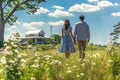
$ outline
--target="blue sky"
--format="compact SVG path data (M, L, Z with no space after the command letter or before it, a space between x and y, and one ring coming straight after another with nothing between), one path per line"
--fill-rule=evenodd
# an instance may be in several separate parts
M79 17L82 13L85 17L85 21L89 24L90 28L91 38L90 42L92 43L101 44L105 44L107 43L109 39L109 35L113 30L113 25L114 25L120 21L120 0L46 0L46 2L45 3L41 3L39 8L35 14L30 15L26 14L26 11L19 11L14 14L18 16L18 19L16 23L14 25L10 26L11 25L6 25L5 34L5 39L7 40L12 32L15 32L16 30L20 32L21 36L24 36L25 33L30 30L36 30L40 29L44 30L46 34L44 35L49 36L50 36L50 26L53 26L53 34L60 34L61 36L61 27L62 29L64 19L69 19L74 32L74 27L75 23L79 21Z

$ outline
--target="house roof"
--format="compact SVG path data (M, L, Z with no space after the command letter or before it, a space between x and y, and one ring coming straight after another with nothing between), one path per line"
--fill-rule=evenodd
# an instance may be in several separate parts
M39 39L51 39L51 37L43 37L34 36L30 37L19 37L16 39L30 39L28 38L32 39L36 39L34 38Z
M34 30L32 31L28 31L24 34L37 34L42 33L40 34L44 34L46 33L42 30Z

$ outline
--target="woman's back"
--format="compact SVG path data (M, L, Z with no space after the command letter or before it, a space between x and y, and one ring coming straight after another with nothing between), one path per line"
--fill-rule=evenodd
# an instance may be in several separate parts
M67 30L63 27L62 29L64 33L64 35L66 35L70 34L70 33L72 29L70 26L69 26Z

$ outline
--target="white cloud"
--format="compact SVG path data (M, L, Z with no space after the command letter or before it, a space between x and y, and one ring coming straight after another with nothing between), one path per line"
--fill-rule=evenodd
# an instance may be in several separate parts
M45 22L41 22L43 21L39 22L31 22L30 25L35 26L44 26L45 24Z
M98 2L100 0L88 0L88 2Z
M63 11L64 7L60 6L58 6L54 5L53 8L60 9L62 9Z
M116 3L113 4L116 6L120 6L120 4Z
M119 16L120 18L120 12L114 12L110 15L115 16Z
M48 14L50 17L62 17L69 16L73 16L73 14L66 11L60 10L56 9L58 10L55 10L52 14L52 12Z
M112 5L112 7L116 6L120 6L120 4L118 3L113 3L108 0L87 0L88 2L93 3L95 2L95 4L88 4L84 3L80 4L76 4L70 7L69 10L69 11L74 12L93 12L101 10L103 8L107 7L111 7Z
M83 4L76 4L69 8L69 11L74 12L74 11L77 12L92 12L99 11L101 9L97 6L91 5L90 4L86 4L82 3Z
M5 33L9 34L16 31L18 31L20 30L18 29L23 25L18 21L17 21L13 24L15 25L12 25L6 24L5 31ZM20 27L19 27L19 26L20 26Z
M35 14L38 15L38 14L47 13L49 12L49 10L42 7L40 7Z
M47 23L51 26L59 26L63 25L64 21L62 20L54 22L49 22Z
M32 22L30 23L23 23L23 27L24 27L29 30L36 30L37 28L35 27L44 26L46 24L43 22Z
M97 6L101 7L105 7L114 6L113 3L112 3L108 1L101 1L99 2L98 2Z
M11 31L17 29L15 25L13 25L9 27L8 30Z
M15 23L15 25L11 25L11 27L8 23L7 27L9 28L5 28L5 37L4 35L5 40L6 40L10 39L10 35L16 31L20 31L19 30L17 27L18 24L21 24L19 23Z
M38 29L34 27L28 23L23 23L23 27L29 30L36 30Z

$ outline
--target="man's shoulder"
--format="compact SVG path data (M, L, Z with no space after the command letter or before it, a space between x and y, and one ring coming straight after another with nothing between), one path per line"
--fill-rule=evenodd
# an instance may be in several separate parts
M81 22L76 22L75 25L81 24Z
M85 21L81 22L82 21L78 22L74 25L78 25L83 24L88 25Z

